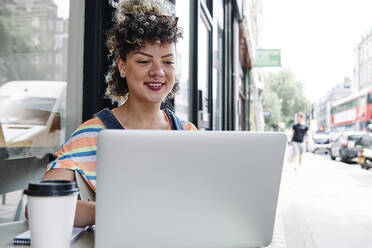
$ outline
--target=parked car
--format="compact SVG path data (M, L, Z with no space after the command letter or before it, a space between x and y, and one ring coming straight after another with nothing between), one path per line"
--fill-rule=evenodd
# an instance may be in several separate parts
M333 142L334 144L334 141L343 133L337 132L330 132L329 136L330 134L331 144L331 146Z
M358 157L358 150L355 146L355 142L365 134L364 132L348 132L342 134L335 140L331 146L330 155L331 159L335 160L336 158L340 158L340 160L347 163L350 162Z
M355 145L358 150L358 164L360 164L361 168L368 169L372 168L372 134L365 134L357 141Z
M65 110L66 100L66 82L54 81L12 81L6 83L0 87L0 147L3 158L12 158L33 156L42 157L48 154L53 154L60 145L64 135L61 129L62 114Z
M329 134L325 133L317 133L319 134L315 134L310 138L309 143L309 151L314 153L318 152L322 152L329 153L331 148L331 137Z

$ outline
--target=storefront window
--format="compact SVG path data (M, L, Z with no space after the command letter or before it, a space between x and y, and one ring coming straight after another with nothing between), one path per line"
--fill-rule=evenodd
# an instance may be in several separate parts
M212 88L213 104L213 130L222 130L222 91L224 67L223 52L224 24L223 2L224 1L220 0L215 2L214 6L214 10L215 22L216 22L215 27L213 34L213 62L213 84Z
M208 27L208 23L200 15L198 23L198 127L201 129L210 129L210 99L209 95L210 83L210 74L209 76L210 68L210 52L211 54L210 43L211 33Z
M179 26L183 28L183 36L184 38L179 41L176 46L176 50L177 56L176 61L176 76L180 83L180 92L176 95L175 100L175 110L177 114L181 119L189 121L190 119L190 86L189 74L190 62L189 58L190 46L190 1L176 1L176 14L179 18Z
M69 1L53 0L43 1L9 1L0 8L0 104L0 159L9 159L33 156L42 157L57 150L65 138L63 122L66 108L68 27L69 21Z

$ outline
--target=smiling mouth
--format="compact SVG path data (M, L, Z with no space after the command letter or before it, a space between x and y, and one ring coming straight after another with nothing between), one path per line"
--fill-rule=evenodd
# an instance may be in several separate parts
M155 82L145 82L144 84L151 87L160 87L164 85L165 85L165 83Z
M144 84L151 90L155 91L159 91L165 84L166 83L154 82L145 82Z

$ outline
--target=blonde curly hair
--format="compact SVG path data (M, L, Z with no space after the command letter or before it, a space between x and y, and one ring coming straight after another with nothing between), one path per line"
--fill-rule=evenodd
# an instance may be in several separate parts
M112 61L106 76L105 80L108 85L106 92L107 97L116 102L122 102L129 93L128 85L125 78L120 77L120 73L118 68L117 61L119 57L125 60L127 55L133 51L140 49L145 43L158 44L176 43L182 36L182 29L177 26L178 18L172 14L172 5L166 1L146 0L124 0L118 3L112 1L111 3L116 10L113 20L115 25L108 31L106 46L107 45L109 53L108 57ZM177 78L174 86L168 96L170 99L179 90L179 83Z

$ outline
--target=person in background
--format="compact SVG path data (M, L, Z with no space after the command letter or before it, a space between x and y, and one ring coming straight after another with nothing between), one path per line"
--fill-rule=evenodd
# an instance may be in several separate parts
M117 10L114 17L115 24L108 33L107 42L111 64L106 77L107 88L106 94L112 101L119 102L120 106L112 110L107 109L82 124L63 145L60 151L56 152L57 158L49 164L43 180L65 180L76 181L75 171L79 173L92 190L96 192L96 165L97 135L102 130L108 128L104 120L108 115L108 125L114 125L116 129L131 129L182 130L191 131L197 129L193 124L179 119L171 110L161 110L160 105L167 97L171 97L177 91L178 85L175 79L175 63L176 57L175 44L182 36L182 30L177 25L178 18L172 15L172 6L166 1L136 0L124 0L118 3L113 2ZM76 210L74 226L85 226L95 224L95 202L91 201L78 200Z
M296 117L296 124L292 126L291 144L293 149L293 155L292 160L295 164L295 171L296 169L296 164L298 164L298 169L301 165L302 161L302 155L305 149L304 141L307 142L305 139L306 135L308 138L308 132L309 128L304 124L304 116L302 113L298 113Z

